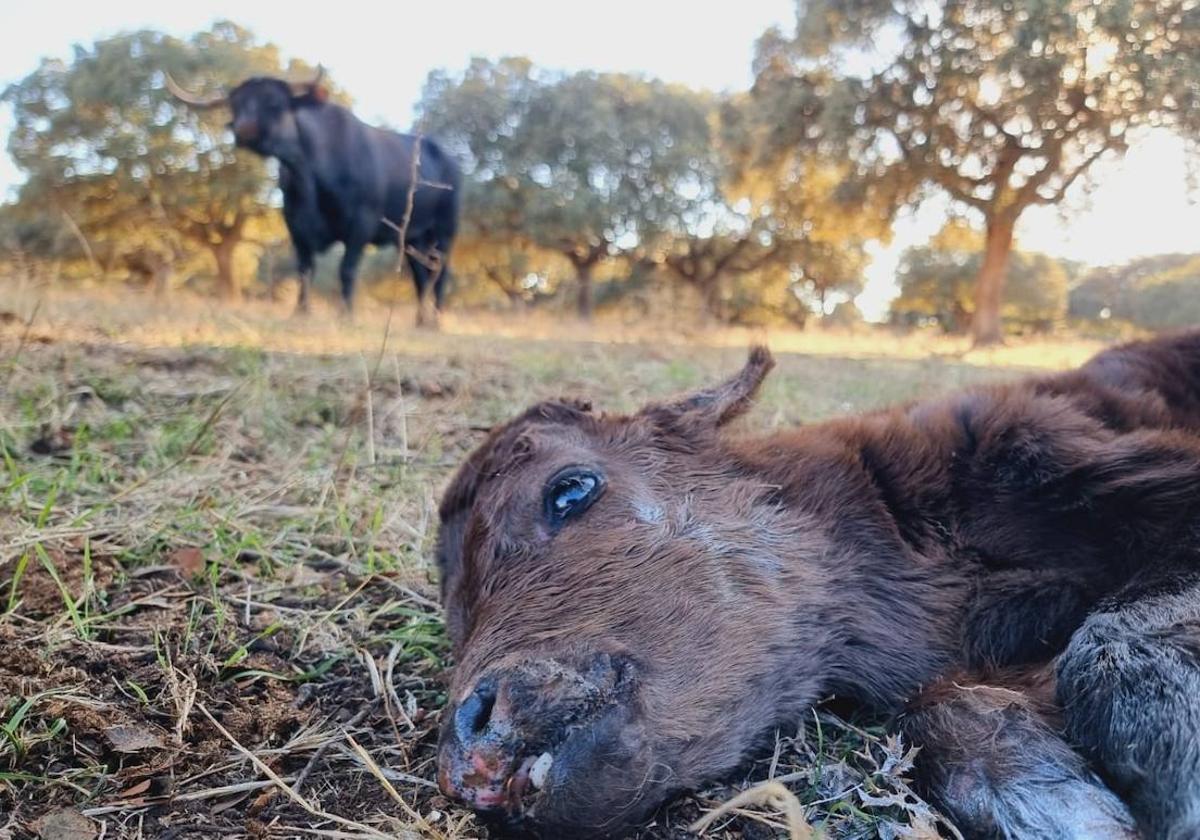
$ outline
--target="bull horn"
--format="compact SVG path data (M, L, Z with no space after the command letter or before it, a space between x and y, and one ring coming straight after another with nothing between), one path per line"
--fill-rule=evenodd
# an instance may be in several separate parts
M195 109L210 109L226 104L228 96L224 94L216 97L204 98L189 92L177 83L169 73L164 73L166 88L175 98Z
M301 96L314 90L323 80L325 73L325 69L323 64L318 64L315 77L311 81L302 83L292 82L290 85L293 96Z

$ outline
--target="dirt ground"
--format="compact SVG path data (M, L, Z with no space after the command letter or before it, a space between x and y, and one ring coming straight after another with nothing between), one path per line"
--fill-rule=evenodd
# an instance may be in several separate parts
M615 344L599 334L540 325L523 336L508 322L450 321L440 334L413 332L406 311L341 326L320 317L298 323L269 308L231 313L194 304L145 309L108 298L63 297L0 321L0 839L291 837L483 837L485 832L434 787L434 751L448 657L430 561L437 495L453 468L487 428L535 399L568 394L616 411L707 381L739 366L748 336L727 335L705 347L621 331ZM746 787L771 776L787 786L820 836L867 838L954 836L906 786L911 752L872 721L845 721L825 708L777 735L776 744L739 777L665 808L645 838L686 837L688 825ZM749 428L810 421L1014 373L1003 359L901 354L896 340L849 336L809 347L793 336L765 336L784 351ZM714 823L707 836L734 838L788 837L780 800L740 806ZM1037 353L1012 350L1007 361L1066 364L1092 350L1065 344Z

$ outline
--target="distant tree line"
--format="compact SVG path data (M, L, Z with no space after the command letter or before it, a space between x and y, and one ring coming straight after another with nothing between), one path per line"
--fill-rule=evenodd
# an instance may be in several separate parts
M278 211L271 208L271 183L263 163L249 155L236 155L226 136L227 115L193 112L173 100L163 87L164 73L205 80L210 85L228 84L250 75L313 72L301 63L282 64L277 47L258 44L249 32L226 22L184 41L151 31L128 32L75 50L70 61L44 60L37 70L5 91L2 98L13 108L16 123L7 147L27 178L16 203L3 214L8 251L54 260L60 271L99 279L125 276L164 290L175 275L201 271L212 274L214 290L228 299L239 296L250 256L246 245L276 240L283 233Z
M774 123L770 142L779 148L816 150L849 161L853 171L843 190L874 192L891 210L921 202L931 191L946 196L984 229L971 290L970 329L977 344L1000 340L1007 279L1022 273L1010 271L1017 222L1030 206L1060 203L1074 185L1088 185L1088 173L1099 159L1122 155L1139 128L1169 127L1194 138L1200 130L1200 5L1189 0L836 0L809 0L799 5L795 32L770 31L759 41L753 100Z
M1093 323L1126 323L1148 330L1168 330L1200 324L1200 253L1163 255L1134 260L1124 265L1099 269L1088 274L1070 293L1069 314L1072 318Z
M420 106L418 126L443 140L464 162L468 183L464 240L457 259L460 268L482 277L515 303L532 304L565 288L573 295L579 315L588 316L598 301L651 281L668 281L693 289L712 316L728 322L772 314L799 320L835 298L853 296L860 288L868 241L887 235L886 217L860 200L837 195L844 166L815 155L760 159L761 131L745 115L746 96L722 97L625 74L543 73L523 58L494 61L477 60L459 76L436 71L429 77Z
M1010 332L1043 333L1068 325L1088 331L1118 335L1131 330L1163 331L1200 324L1200 254L1170 254L1136 259L1120 265L1088 269L1079 264L1016 248L1008 263L1003 318ZM984 234L960 222L951 222L926 244L904 251L897 274L899 293L891 305L891 321L901 326L935 328L950 334L968 334L974 313L973 283L981 259L978 244Z
M542 72L523 58L475 62L462 73L432 72L427 82L414 131L438 137L465 163L469 174L462 233L454 259L460 299L532 306L563 302L588 318L595 307L667 285L689 288L709 314L723 321L786 319L800 321L859 291L868 240L887 235L885 215L835 195L841 169L816 155L775 157L767 165L756 159L760 139L743 111L744 97L721 97L630 75ZM3 94L17 118L8 149L27 176L16 203L0 210L0 243L11 266L100 282L124 279L162 292L185 281L233 299L250 284L262 292L295 271L266 165L252 155L235 153L223 127L228 115L191 111L167 95L165 73L201 90L231 86L249 74L311 76L312 68L300 62L283 65L277 48L229 22L183 41L151 30L122 34L76 50L70 61L49 60ZM381 252L366 261L364 279L397 291L395 253Z
M977 234L952 233L906 256L895 318L969 331L978 343L997 340L1003 327L1037 330L1062 318L1073 269L1015 249L1015 226L1028 206L1058 203L1103 157L1121 155L1139 127L1163 126L1200 137L1200 4L1159 0L1094 3L1089 0L813 0L799 5L794 31L770 30L757 42L752 89L723 96L627 74L549 72L522 58L476 60L459 72L436 70L427 79L413 130L439 137L463 162L467 175L463 232L454 257L459 301L572 308L586 318L597 308L684 293L722 322L802 321L848 301L860 288L871 241L887 241L895 213L936 194L948 197ZM163 86L166 72L198 91L227 87L252 74L310 77L313 69L230 22L183 40L145 29L78 47L68 61L49 59L1 95L16 117L8 149L27 177L15 203L0 208L0 259L19 272L109 281L123 278L163 291L186 282L234 299L250 284L261 292L293 271L268 167L251 155L234 154L220 113L195 113L172 100ZM399 293L393 253L371 256L363 272L381 294ZM1151 316L1115 299L1103 308L1140 324ZM1155 284L1176 289L1191 276L1184 272Z

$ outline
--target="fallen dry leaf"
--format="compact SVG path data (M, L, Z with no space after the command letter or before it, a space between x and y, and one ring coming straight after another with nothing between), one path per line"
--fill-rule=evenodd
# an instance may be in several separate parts
M31 827L42 840L94 840L97 835L96 825L74 808L65 808L48 813L35 821Z
M316 586L326 584L329 578L328 574L311 568L303 564L297 564L294 568L291 574L290 583L296 586Z
M204 555L200 549L193 547L187 547L173 550L168 557L171 564L185 577L191 578L203 572L205 565Z
M120 799L129 799L133 797L138 796L148 791L151 785L151 779L146 779L120 792L118 795Z
M151 729L143 726L131 725L117 725L109 727L104 730L105 737L116 751L123 753L134 753L147 749L163 748L165 744L160 735Z

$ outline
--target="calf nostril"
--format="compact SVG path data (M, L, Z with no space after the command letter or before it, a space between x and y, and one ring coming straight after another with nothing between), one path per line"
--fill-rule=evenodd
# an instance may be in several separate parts
M489 725L496 700L495 687L489 681L478 685L475 689L460 705L455 714L455 730L460 742L467 743L483 734Z

